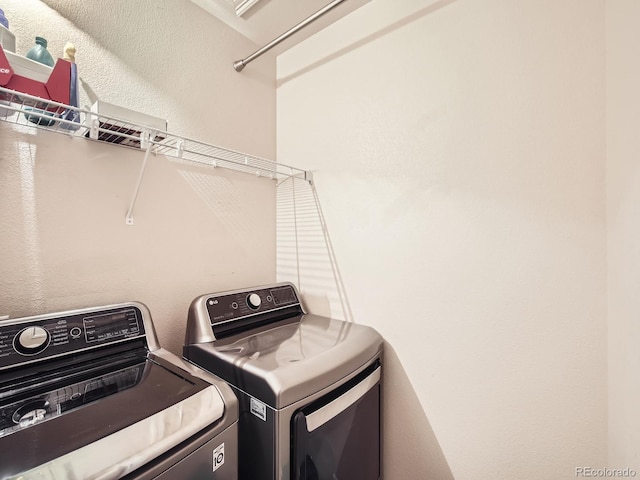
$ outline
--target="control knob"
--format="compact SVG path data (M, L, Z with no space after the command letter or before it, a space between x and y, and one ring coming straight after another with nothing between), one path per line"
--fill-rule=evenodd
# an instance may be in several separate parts
M48 346L49 338L49 333L44 328L37 326L32 326L24 329L17 335L14 341L14 346L19 353L24 354L35 354L40 352Z
M255 310L256 310L260 307L261 303L261 299L259 295L255 293L251 293L247 298L247 303L249 307Z

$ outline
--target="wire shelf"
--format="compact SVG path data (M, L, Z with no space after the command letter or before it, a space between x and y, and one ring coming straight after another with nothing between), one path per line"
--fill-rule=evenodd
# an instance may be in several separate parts
M110 143L121 147L148 150L156 154L198 164L225 168L275 180L280 180L292 177L301 178L310 182L312 178L310 172L266 159L216 146L122 119L67 105L0 87L0 120L9 123L28 126L66 135L83 137L89 140Z

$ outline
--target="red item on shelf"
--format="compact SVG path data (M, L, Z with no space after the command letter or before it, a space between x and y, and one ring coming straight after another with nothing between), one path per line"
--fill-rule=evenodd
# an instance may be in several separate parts
M70 93L71 63L63 59L58 59L47 81L43 83L26 77L15 74L1 45L0 46L0 86L17 92L24 93L41 98L45 100L52 100L67 105L70 103ZM4 96L0 93L0 97Z

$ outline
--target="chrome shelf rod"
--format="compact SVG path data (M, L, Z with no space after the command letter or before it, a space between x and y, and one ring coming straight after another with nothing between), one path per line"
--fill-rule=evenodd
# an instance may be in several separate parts
M298 24L282 34L252 54L245 58L234 62L233 67L237 72L241 72L247 64L259 57L309 24L318 19L346 0L335 0L330 3Z

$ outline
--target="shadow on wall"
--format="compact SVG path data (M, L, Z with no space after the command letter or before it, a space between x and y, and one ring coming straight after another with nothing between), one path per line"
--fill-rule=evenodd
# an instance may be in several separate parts
M317 193L313 184L299 178L291 177L281 182L277 189L277 281L290 281L297 286L304 299L305 308L314 313L353 322L351 310L325 222Z
M383 374L383 478L397 479L455 480L434 432L406 373L394 349L389 343L384 343Z
M421 18L429 15L457 1L458 0L438 0L406 17L391 24L339 50L299 70L292 74L277 80L277 88L292 80L305 74L348 53L361 47L413 22Z
M280 184L277 190L277 270L278 281L290 281L298 286L307 310L316 314L353 321L350 306L333 251L317 194L313 185L299 179L288 179ZM454 478L416 393L393 347L385 341L384 350L383 422L383 477L390 479L406 479L453 480Z

